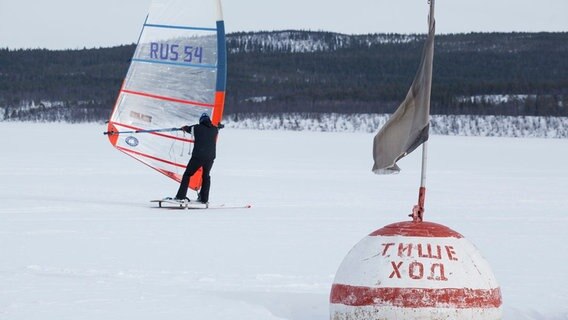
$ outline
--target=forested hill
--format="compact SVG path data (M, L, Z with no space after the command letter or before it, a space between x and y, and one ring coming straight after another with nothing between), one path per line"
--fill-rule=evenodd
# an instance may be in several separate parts
M425 35L382 34L348 35L324 32L296 31L234 33L228 35L229 63L226 113L279 113L283 112L338 113L391 113L404 98L418 67ZM568 116L568 32L558 33L481 33L438 35L436 39L432 95L432 114L468 114ZM0 119L87 121L107 120L134 50L134 44L110 48L54 51L44 50L16 50L0 49Z

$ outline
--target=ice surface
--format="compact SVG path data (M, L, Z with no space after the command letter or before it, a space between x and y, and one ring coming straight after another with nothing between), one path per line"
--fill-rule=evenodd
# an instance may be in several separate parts
M402 173L394 176L377 176L371 173L372 133L330 133L223 129L219 141L218 156L212 172L211 202L252 203L253 209L202 211L167 210L154 208L148 200L173 195L178 184L112 148L102 133L107 128L103 125L37 124L0 122L2 154L0 158L0 319L98 319L290 319L297 320L328 319L328 298L334 275L347 252L367 234L390 223L407 220L418 194L420 155L418 150L400 162ZM567 235L568 219L568 140L434 136L430 137L425 220L443 224L457 231L474 243L491 265L503 292L505 319L568 319Z

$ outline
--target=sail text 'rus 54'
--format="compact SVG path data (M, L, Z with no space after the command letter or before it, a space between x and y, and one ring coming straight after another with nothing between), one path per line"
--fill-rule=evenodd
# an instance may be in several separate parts
M179 182L189 160L193 142L192 137L180 130L183 125L197 123L201 114L207 113L215 126L220 122L223 114L226 82L226 46L224 24L220 0L153 0L148 15L141 31L137 46L127 74L124 80L108 124L108 136L112 145L121 151L173 179ZM189 185L194 190L199 189L202 175L196 174Z

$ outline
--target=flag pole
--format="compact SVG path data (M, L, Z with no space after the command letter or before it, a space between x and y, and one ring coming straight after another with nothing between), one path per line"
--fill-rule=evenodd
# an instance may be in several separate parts
M421 181L419 191L418 200L418 204L413 207L412 214L410 215L413 219L414 222L419 222L423 221L424 205L425 201L426 189L425 185L426 183L426 177L427 155L427 141L425 141L422 146L422 156L421 177Z
M426 193L426 189L425 185L426 181L427 152L427 139L422 145L422 156L421 175L421 179L418 198L418 204L414 206L411 216L414 222L419 222L423 221L424 206ZM429 30L433 27L434 19L434 0L427 0L430 6L430 10L428 18ZM428 98L428 106L430 102Z

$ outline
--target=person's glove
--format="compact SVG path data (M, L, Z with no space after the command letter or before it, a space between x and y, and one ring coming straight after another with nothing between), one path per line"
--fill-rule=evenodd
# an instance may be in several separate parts
M226 126L224 124L220 123L219 123L217 127L220 129L224 128Z
M182 130L185 132L190 133L191 129L190 126L184 125L186 126L181 127L181 131Z

